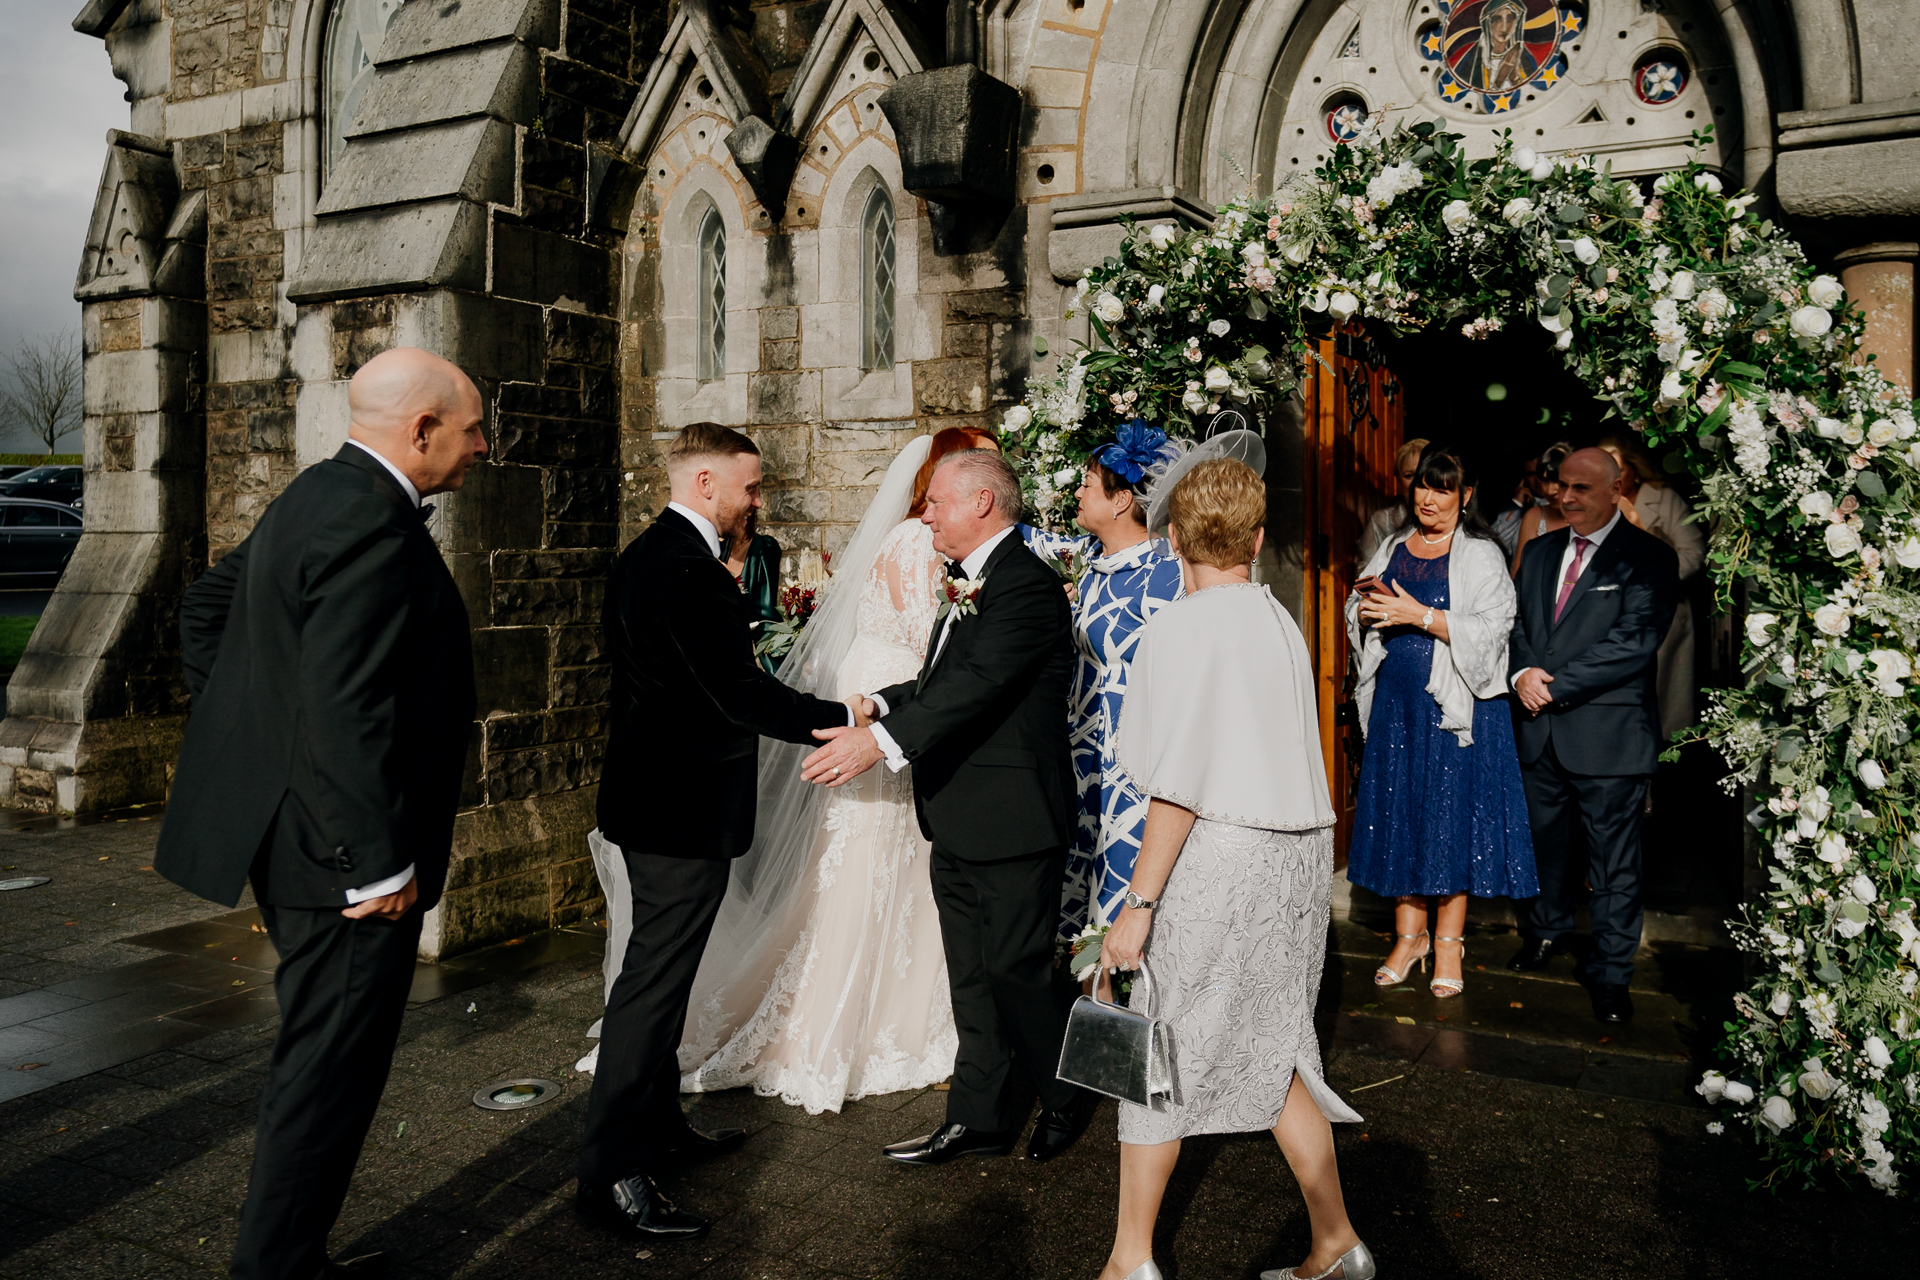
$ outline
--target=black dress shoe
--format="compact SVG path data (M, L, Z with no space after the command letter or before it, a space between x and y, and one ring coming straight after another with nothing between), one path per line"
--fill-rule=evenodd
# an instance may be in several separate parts
M745 1128L726 1127L707 1132L689 1126L684 1133L665 1145L665 1153L676 1158L695 1158L720 1154L736 1147L747 1137Z
M323 1280L330 1277L349 1277L353 1280L376 1280L387 1275L389 1270L389 1259L385 1253L376 1252L344 1260L328 1260L324 1265L321 1275Z
M1537 971L1545 968L1554 955L1569 954L1568 944L1562 939L1529 939L1524 940L1520 949L1508 962L1507 967L1511 970L1519 972Z
M710 1224L702 1217L676 1208L645 1175L636 1175L593 1190L583 1186L576 1195L576 1209L583 1219L633 1239L653 1241L691 1240L706 1235Z
M1096 1095L1082 1091L1081 1095L1063 1109L1043 1108L1035 1125L1028 1148L1028 1157L1035 1162L1045 1162L1067 1150L1086 1130L1100 1101Z
M1594 1015L1600 1022L1610 1024L1624 1024L1632 1019L1634 1011L1628 985L1612 983L1596 983L1589 989Z
M883 1154L902 1163L916 1165L938 1165L965 1154L972 1154L982 1157L1001 1157L1011 1153L1018 1131L992 1131L972 1129L958 1123L946 1122L929 1135L883 1147Z

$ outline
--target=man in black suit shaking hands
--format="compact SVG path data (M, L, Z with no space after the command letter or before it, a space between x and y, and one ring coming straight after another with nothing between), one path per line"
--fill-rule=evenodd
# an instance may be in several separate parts
M1582 825L1588 854L1589 906L1594 948L1586 973L1595 1014L1602 1022L1621 1023L1633 1017L1629 986L1642 926L1641 820L1659 749L1656 658L1678 601L1677 556L1670 546L1625 520L1618 510L1621 470L1608 452L1590 447L1571 454L1561 466L1561 505L1570 524L1527 545L1516 582L1519 603L1510 639L1510 680L1522 704L1515 728L1542 891L1528 910L1523 947L1508 966L1519 971L1543 968L1570 936L1583 876L1567 857L1576 820Z
M741 1136L739 1129L710 1135L691 1128L680 1109L678 1052L694 977L729 880L730 860L748 850L755 830L759 736L804 743L815 729L865 722L845 705L812 697L781 683L756 663L739 585L721 559L724 538L743 539L752 513L761 507L761 456L749 437L714 423L683 427L667 451L670 505L621 553L608 584L603 623L613 676L609 736L598 799L599 830L622 851L632 889L632 930L623 965L607 1002L579 1166L578 1207L587 1219L642 1240L686 1239L705 1233L708 1223L666 1201L653 1181L669 1158L716 1149Z
M830 740L802 766L807 780L837 787L882 761L895 770L912 765L916 806L923 832L932 842L931 870L960 1042L943 1125L931 1134L887 1147L887 1156L908 1164L938 1164L964 1153L1009 1154L1021 1126L1011 1091L1013 1062L1018 1058L1043 1104L1028 1156L1045 1161L1070 1146L1090 1120L1096 1098L1055 1076L1067 1017L1052 956L1067 842L1073 829L1075 796L1070 768L1066 709L1072 661L1071 612L1057 575L1028 550L1016 531L1021 493L1011 468L996 450L967 450L945 456L930 481L926 514L936 550L948 558L951 598L917 680L877 691L863 711L883 717L868 728L825 730L814 735Z
M184 673L194 701L156 857L157 871L203 897L234 906L249 879L279 962L274 980L282 1017L261 1104L251 1176L232 1271L237 1280L299 1280L378 1271L378 1256L343 1264L329 1261L324 1248L386 1080L413 973L423 913L437 903L446 877L453 823L475 710L468 615L427 526L422 496L460 489L468 469L486 454L480 394L456 365L417 349L394 349L368 360L351 381L349 442L332 458L303 471L265 511L250 536L189 588L181 604Z

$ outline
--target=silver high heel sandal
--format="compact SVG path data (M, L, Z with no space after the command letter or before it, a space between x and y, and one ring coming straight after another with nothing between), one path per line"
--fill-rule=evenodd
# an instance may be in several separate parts
M1434 997L1445 999L1459 996L1464 990L1464 979L1444 979L1437 976L1430 981L1430 992ZM1464 975L1464 936L1456 937L1448 937L1436 935L1432 942L1444 941L1460 943L1462 969Z
M1358 1243L1325 1270L1312 1276L1302 1275L1293 1268L1266 1271L1261 1273L1261 1280L1374 1280L1377 1274L1375 1260L1364 1243Z
M1432 943L1430 939L1426 949L1416 956L1410 958L1405 967L1399 971L1393 970L1384 963L1377 968L1373 980L1377 986L1397 986L1417 965L1424 971L1427 958L1432 952ZM1428 930L1412 935L1394 935L1398 940L1414 940L1428 937Z
M1127 1280L1163 1280L1162 1274L1153 1260L1149 1258L1141 1263L1127 1278Z

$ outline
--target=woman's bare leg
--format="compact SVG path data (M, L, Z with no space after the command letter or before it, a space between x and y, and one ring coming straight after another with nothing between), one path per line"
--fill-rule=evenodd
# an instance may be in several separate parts
M1177 1160L1181 1144L1179 1140L1156 1144L1121 1144L1120 1182L1118 1223L1113 1250L1101 1273L1100 1280L1124 1280L1152 1255L1152 1237L1163 1195Z
M1415 958L1430 945L1426 939L1409 940L1428 930L1428 908L1426 899L1419 897L1403 897L1396 900L1394 917L1396 938L1392 948L1384 963L1386 967L1404 974Z
M1360 1240L1347 1217L1337 1166L1331 1126L1296 1071L1280 1117L1272 1131L1300 1187L1309 1215L1313 1244L1307 1259L1295 1269L1299 1276L1314 1276L1328 1269ZM1123 1154L1123 1206L1125 1180Z
M1464 942L1440 942L1438 938L1463 938L1469 896L1462 892L1438 899L1434 930L1435 935L1433 961L1435 977L1463 981Z

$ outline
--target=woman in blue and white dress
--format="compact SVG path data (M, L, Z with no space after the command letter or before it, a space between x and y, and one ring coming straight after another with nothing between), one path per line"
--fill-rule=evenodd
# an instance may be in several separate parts
M1070 941L1088 927L1109 924L1127 892L1144 825L1148 804L1115 760L1114 743L1130 665L1141 627L1155 612L1183 595L1180 564L1163 538L1149 534L1144 488L1180 454L1164 433L1137 419L1122 426L1116 441L1099 451L1086 467L1075 520L1088 535L1074 538L1022 526L1029 548L1051 563L1079 570L1074 589L1074 632L1078 658L1069 704L1071 754L1079 793L1078 828L1067 859L1059 935Z

